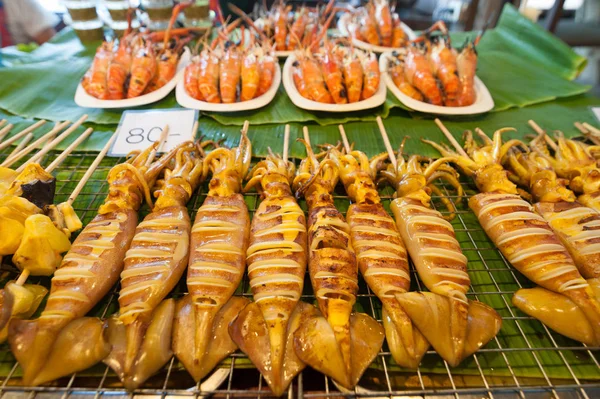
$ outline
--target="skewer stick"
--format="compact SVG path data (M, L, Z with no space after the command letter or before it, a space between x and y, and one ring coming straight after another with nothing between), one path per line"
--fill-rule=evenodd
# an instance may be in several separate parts
M33 133L28 133L23 139L15 148L9 155L9 157L10 157L19 152L30 142L33 137Z
M597 136L592 133L587 129L585 128L581 122L575 122L574 125L583 135L595 145L600 145L600 137Z
M168 135L169 131L169 125L166 125L162 132L158 142L158 146L151 151L147 160L145 166L148 167L152 164L156 155L164 144Z
M54 128L14 155L10 157L4 161L1 166L5 166L8 167L17 161L24 156L28 154L35 149L41 144L45 142L50 138L55 136L57 132L61 131L69 122L68 121L61 123L57 123Z
M310 141L309 132L308 133L308 128L309 127L305 126L303 128L303 137L306 142L307 146L312 148Z
M247 134L247 133L249 129L249 124L250 124L249 120L245 120L244 124L243 125L242 130L243 134Z
M10 131L15 126L12 124L8 124L7 126L3 127L0 131L0 140L4 139L4 138Z
M19 172L23 170L25 166L29 164L34 162L38 162L53 148L76 130L84 121L88 117L85 115L81 118L53 140L49 143L40 151L28 160L17 169ZM32 145L23 150L24 151Z
M488 145L494 144L493 143L493 142L480 128L476 128L475 131L482 140Z
M343 125L339 124L341 125L338 125L339 130L342 140L343 144L345 149L348 154L351 152L351 148L348 141ZM381 127L380 125L380 129L381 131Z
M26 281L30 274L30 273L29 269L24 269L21 273L16 282L14 283L17 285L22 286Z
M63 162L72 151L82 142L90 136L93 131L93 128L89 128L82 134L62 152L45 170L50 173Z
M194 141L196 139L198 131L199 125L198 121L196 120L194 123L192 130L192 141Z
M559 148L556 144L545 132L535 121L529 119L528 123L531 128L539 135L543 135L545 140L548 145L549 146L555 151Z
M463 156L469 158L469 156L468 155L456 140L450 132L441 121L441 120L437 118L436 117L435 122L439 129L443 132L446 137L451 143L458 153Z
M1 144L0 145L0 150L1 150L9 146L14 142L46 123L46 121L45 120L41 120L30 126L18 133L13 136ZM69 123L67 122L62 122L67 124Z
M581 122L574 122L574 126L583 134L585 135L590 133L583 125Z
M289 145L290 127L289 123L285 125L284 136L283 156L283 160L286 164L288 159Z
M7 122L7 121L6 119L2 119L1 121L0 119L0 127L4 126Z
M379 127L380 133L384 142L385 147L391 162L395 170L397 170L397 160L396 158L383 123L379 123L379 121L382 119L378 117L378 122Z
M589 124L590 123L584 122L583 125L589 132L593 134L598 135L600 136L600 129L598 129Z
M109 150L117 136L116 131L96 157L79 182L66 202L71 206L76 199L91 176L94 172Z

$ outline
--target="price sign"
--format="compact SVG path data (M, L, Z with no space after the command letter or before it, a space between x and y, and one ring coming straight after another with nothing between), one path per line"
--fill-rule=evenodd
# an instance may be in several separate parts
M160 147L160 152L168 151L174 148L178 145L193 138L193 131L194 125L198 117L198 111L186 109L165 109L161 110L153 110L125 111L122 115L121 120L117 129L117 136L113 145L109 153L110 156L117 157L124 156L134 150L143 150L149 147L153 143L160 140L163 131L168 124L169 130L165 143Z

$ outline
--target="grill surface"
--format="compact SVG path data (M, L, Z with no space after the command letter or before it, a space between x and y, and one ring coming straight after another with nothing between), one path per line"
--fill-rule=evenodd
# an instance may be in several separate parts
M496 338L453 370L434 351L428 351L418 371L401 369L395 364L385 344L376 360L366 373L355 391L341 393L330 379L308 368L295 379L287 394L289 398L362 397L397 398L401 397L456 398L600 398L600 368L598 348L587 347L551 331L536 320L518 311L510 302L515 289L533 285L511 267L485 235L473 213L468 209L465 198L459 198L448 191L449 187L440 185L457 208L456 218L452 221L460 244L469 261L469 274L473 284L468 296L494 307L503 318L503 326ZM211 394L215 397L260 398L272 396L265 382L243 353L237 352L224 361L212 377L202 384L196 384L175 358L133 395L126 393L115 374L104 364L41 387L22 387L20 377L21 371L6 343L0 346L0 395L6 398L50 398L148 395L198 397ZM94 217L107 192L106 177L110 168L125 159L105 158L73 205L84 225ZM56 203L65 201L94 159L95 154L75 152L54 173L57 178ZM361 278L357 309L366 312L381 322L381 305ZM117 298L119 290L118 286L90 312L99 317L109 316L118 310ZM206 182L187 204L192 219L205 198ZM337 207L344 212L350 202L339 186L335 198ZM261 200L256 193L249 193L245 199L252 215ZM17 271L13 266L2 264L4 280L14 279ZM235 294L252 298L246 276ZM307 275L303 300L313 304L314 298ZM412 289L419 290L423 288L411 263ZM179 297L187 291L183 278L170 296ZM392 191L388 188L381 190L384 206L390 205ZM462 180L467 197L475 193L474 188L467 180ZM41 164L48 165L59 153L51 152ZM438 198L434 197L434 206L447 215ZM49 285L49 278L29 281ZM4 160L10 151L0 152L0 160ZM145 204L141 211L143 217L149 210Z

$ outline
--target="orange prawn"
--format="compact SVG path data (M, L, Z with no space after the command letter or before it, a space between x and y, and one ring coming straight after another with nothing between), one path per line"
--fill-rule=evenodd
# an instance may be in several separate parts
M358 102L361 98L364 75L362 66L359 58L353 53L348 53L344 59L342 68L345 85L347 89L348 101L351 103Z
M406 56L404 58L404 69L407 82L419 90L427 101L434 105L442 105L443 103L442 94L438 86L430 66L422 51L413 44L408 47Z
M254 48L246 52L243 58L241 69L241 86L240 101L247 101L255 98L257 91L260 79L259 67L258 52Z
M379 66L377 58L375 54L372 52L362 58L362 67L364 72L363 85L361 100L367 99L371 97L379 90L380 80L380 75Z
M369 43L373 45L380 45L380 39L376 23L373 17L372 7L368 7L370 10L363 9L358 18L359 22L359 31L361 36Z
M309 53L305 51L303 55L299 59L299 67L302 71L302 78L308 98L314 101L330 104L334 102L332 97L328 90L318 61Z
M475 42L468 41L459 53L457 57L457 71L461 86L460 87L460 91L458 95L458 102L459 106L466 106L471 105L475 102L476 96L474 86L474 81L476 72L477 60L478 56L475 47L479 38L479 36Z
M392 36L393 32L392 15L390 7L388 0L374 0L374 15L379 29L379 33L381 37L381 44L388 47L392 45Z
M388 71L395 85L401 92L410 97L418 101L422 101L424 100L422 95L419 91L406 81L404 69L402 62L396 59L390 63Z
M393 22L392 43L392 47L397 48L403 46L407 39L407 35L402 28L400 19L398 14L393 14Z
M429 61L433 72L441 82L443 88L445 105L450 106L457 106L460 87L460 81L458 76L456 52L451 47L449 42L442 37L438 37L432 46L428 54Z
M125 84L131 69L132 59L132 49L129 40L124 36L120 41L118 48L114 55L113 59L107 70L107 81L108 99L123 99L125 96Z
M309 21L308 10L303 6L296 14L297 16L290 29L290 34L288 46L287 50L295 50L301 45L303 36Z
M184 87L187 93L194 99L204 101L202 94L199 89L199 82L198 78L200 73L200 56L195 56L190 64L185 68L184 77Z
M319 59L322 72L322 74L325 78L325 82L328 89L336 104L346 104L348 101L348 97L346 89L344 85L344 80L341 66L336 56L333 55L330 45L326 44L324 52Z
M222 103L234 103L237 98L238 85L240 81L241 74L242 56L240 51L236 45L230 42L226 43L226 50L220 62L220 74L219 79L221 99Z
M259 59L259 81L256 96L257 97L267 92L271 88L275 73L276 63L276 58L271 50L265 51L263 48Z
M291 8L284 5L283 0L281 0L274 10L275 30L274 38L276 46L276 51L283 51L287 50L286 41L288 33L288 20L287 16Z
M220 103L221 101L219 88L220 68L220 61L218 56L212 51L205 49L200 55L199 63L200 65L198 79L198 87L204 100L210 103Z
M145 46L143 42L138 44L136 51L135 49L131 67L131 76L129 86L127 93L127 98L132 98L140 96L155 76L157 68L156 56L151 42L148 41Z
M108 95L107 88L107 75L109 66L113 56L113 44L105 41L97 50L90 69L89 84L88 83L89 94L99 99L106 99Z

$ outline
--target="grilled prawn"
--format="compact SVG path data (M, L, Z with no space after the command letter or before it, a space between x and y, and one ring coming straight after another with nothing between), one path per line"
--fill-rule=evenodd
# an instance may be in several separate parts
M276 396L280 396L287 388L294 377L304 366L294 351L292 337L300 322L317 312L314 307L300 301L306 269L306 249L307 244L306 223L304 213L294 199L290 186L295 170L293 163L285 161L271 153L265 160L257 164L252 173L252 177L244 190L260 184L259 190L264 199L254 215L252 222L250 244L247 251L248 276L255 301L247 305L231 325L229 331L235 343L246 353L261 372Z
M34 320L12 320L9 326L9 340L12 351L24 371L23 380L25 385L37 385L89 367L108 355L111 346L103 339L102 321L96 318L83 318L116 283L123 268L123 260L135 233L137 222L137 212L144 198L151 204L149 188L153 185L158 175L175 154L175 149L148 166L150 155L155 153L158 142L128 161L112 168L108 175L109 193L97 216L82 230L51 280L51 290L46 306L40 317Z
M229 336L227 329L228 325L248 302L246 298L232 297L240 282L245 269L246 253L249 241L250 225L248 209L240 192L243 179L247 172L251 158L251 145L244 128L239 146L235 149L218 148L207 155L204 161L204 175L211 171L213 176L209 184L209 191L203 205L199 208L191 231L190 250L187 277L188 294L176 304L172 346L175 354L195 380L199 381L223 359L237 348Z
M341 179L352 202L347 212L347 218L350 228L350 235L360 271L370 287L382 302L384 324L387 341L395 361L403 367L417 368L421 359L428 347L428 343L420 332L414 328L407 314L403 309L398 297L409 290L410 279L407 253L395 223L384 209L373 181L376 173L377 165L382 163L387 156L383 154L373 159L371 166L365 154L359 151L353 151L349 154L343 154L334 148L329 151L329 157L334 160L340 172Z
M421 164L419 156L412 156L405 162L401 150L396 160L397 168L390 164L381 174L396 187L396 199L392 201L391 208L401 235L421 279L430 292L412 292L396 296L402 307L413 322L442 358L448 362L450 366L456 366L465 358L471 355L488 342L497 334L501 326L501 318L492 308L480 302L468 300L466 294L470 286L470 279L467 273L467 258L463 255L452 225L440 212L431 208L431 192L441 193L432 183L437 179L444 179L457 189L459 197L463 194L455 171L447 165L448 160L443 158L431 163L424 168ZM452 214L455 210L453 205L442 195L443 202L449 207Z
M303 322L294 335L294 342L296 353L303 362L331 377L345 387L352 388L357 384L362 374L375 357L383 342L384 334L383 328L373 319L365 314L352 312L358 289L358 273L355 253L352 245L349 226L334 205L332 193L339 176L337 167L330 158L319 163L310 146L306 144L308 157L302 163L294 183L298 195L303 195L306 199L309 209L308 227L309 271L312 285L323 317L315 316Z
M519 196L516 185L507 178L507 173L499 163L512 147L522 144L517 140L510 140L502 145L501 136L506 129L495 131L492 143L480 147L476 144L469 131L465 146L469 156L463 156L436 143L428 142L446 156L451 156L466 174L473 177L477 186L481 193L470 198L469 205L476 215L487 234L511 264L524 275L541 287L530 289L522 289L516 292L512 302L523 311L539 319L551 328L567 336L589 344L600 345L600 304L592 287L581 275L568 251L545 220L538 214L534 212L533 207ZM573 329L574 324L582 327Z
M112 347L111 354L104 360L119 376L127 389L135 389L165 364L171 357L171 332L173 321L175 304L173 299L163 300L180 279L187 266L188 258L191 224L185 205L202 179L203 171L201 158L193 153L200 153L201 148L188 141L188 144L178 150L173 170L165 169L165 180L155 192L157 198L154 209L138 226L130 248L125 255L123 272L121 274L121 289L119 297L120 312L108 320L108 336Z

